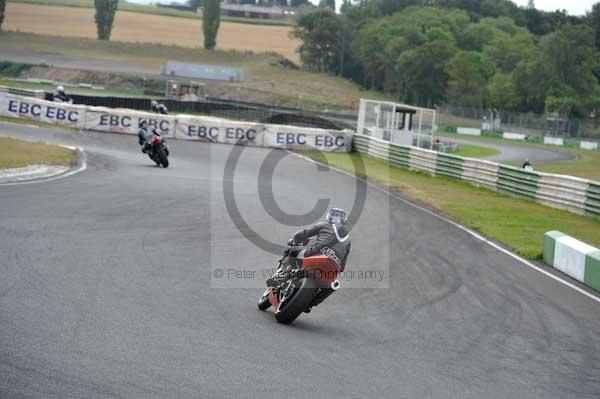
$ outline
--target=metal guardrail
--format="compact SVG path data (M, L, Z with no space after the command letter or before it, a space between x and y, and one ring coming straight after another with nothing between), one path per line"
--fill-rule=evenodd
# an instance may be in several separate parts
M414 170L423 171L436 176L444 176L469 182L475 185L483 186L514 197L532 200L552 207L566 210L576 213L600 217L600 182L569 176L530 171L489 161L462 157L437 152L416 147L398 145L363 135L353 135L353 149L361 153L385 160L394 165Z
M194 113L259 123L266 123L340 130L350 128L351 124L333 117L329 114L322 112L309 112L291 108L273 107L268 105L207 98L207 101L188 101L168 100L162 101L171 112L182 113ZM80 95L74 94L70 96L76 104L114 108L124 108L145 111L150 110L151 99L126 97ZM46 100L52 100L52 93L46 93Z
M8 87L4 86L0 86L0 93L6 93L10 94L23 96L28 97L34 97L44 99L45 97L45 92L42 90L38 90L24 89Z

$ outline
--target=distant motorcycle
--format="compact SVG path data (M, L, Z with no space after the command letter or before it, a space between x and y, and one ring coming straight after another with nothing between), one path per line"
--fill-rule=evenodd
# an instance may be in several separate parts
M73 100L70 98L67 99L53 98L53 102L68 104L73 104Z
M149 141L149 145L146 152L152 161L153 160L158 166L162 165L165 169L169 166L169 162L168 158L169 154L169 148L166 143L163 137L157 131L153 131L153 135Z
M301 267L289 272L289 277L278 286L267 288L259 299L258 307L262 312L272 306L275 308L275 317L278 322L285 324L290 324L303 312L309 313L312 307L316 306L339 288L341 283L336 279L341 271L341 267L333 259L321 254L302 259ZM283 256L279 261L278 269L282 269L282 263L287 260Z

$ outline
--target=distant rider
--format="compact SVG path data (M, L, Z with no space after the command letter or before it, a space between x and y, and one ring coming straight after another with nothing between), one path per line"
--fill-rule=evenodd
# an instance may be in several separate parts
M166 106L165 105L154 100L152 100L151 103L151 108L152 112L160 114L168 115L168 110Z
M271 278L267 280L267 285L271 287L276 287L282 282L286 280L289 272L294 268L299 268L303 259L318 254L325 255L334 261L344 270L351 246L349 234L345 226L347 222L347 217L346 213L343 209L335 208L331 208L326 216L326 222L319 223L310 228L299 231L287 243L292 246L284 253L285 258L282 264L282 268ZM306 238L317 237L309 243L306 247L301 245Z
M60 86L57 86L56 90L53 94L53 101L59 102L70 103L72 102L71 97L67 96L62 85L58 85Z

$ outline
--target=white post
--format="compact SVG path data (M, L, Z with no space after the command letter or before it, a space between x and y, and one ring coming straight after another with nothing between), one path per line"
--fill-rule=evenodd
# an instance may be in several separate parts
M358 121L357 128L357 134L363 134L364 128L365 117L366 107L366 100L361 98L360 100L359 107Z
M436 132L437 132L437 110L433 110L432 129L431 138L430 149L433 149L433 144Z
M421 148L420 147L421 137L422 119L423 109L419 108L419 120L418 124L417 141L417 147Z

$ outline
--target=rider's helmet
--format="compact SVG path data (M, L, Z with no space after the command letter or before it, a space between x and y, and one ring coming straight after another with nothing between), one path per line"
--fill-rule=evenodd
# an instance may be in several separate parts
M326 216L326 219L328 223L333 224L340 224L345 225L347 221L347 215L345 210L338 208L331 208L328 212Z
M152 109L156 109L158 106L158 105L157 101L153 100L151 102L151 107Z
M147 121L145 119L142 119L139 121L139 125L138 125L140 129L146 128L147 126Z
M57 89L56 89L58 93L64 93L64 87L61 85L57 86Z

